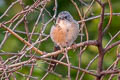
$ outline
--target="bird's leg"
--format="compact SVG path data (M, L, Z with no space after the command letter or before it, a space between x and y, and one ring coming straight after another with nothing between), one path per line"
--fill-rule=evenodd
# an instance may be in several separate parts
M77 48L77 44L75 43L73 43L71 47L74 49L76 49Z
M72 47L73 51L76 51L77 47L77 46L74 42L71 47Z

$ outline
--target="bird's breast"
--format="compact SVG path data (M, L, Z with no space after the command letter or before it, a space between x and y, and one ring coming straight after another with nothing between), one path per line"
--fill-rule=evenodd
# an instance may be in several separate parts
M79 27L79 26L73 23L65 21L59 21L61 22L57 23L57 25L53 27L52 28L51 33L50 34L53 41L58 45L65 47L66 46L70 46L77 37L79 32L78 33Z

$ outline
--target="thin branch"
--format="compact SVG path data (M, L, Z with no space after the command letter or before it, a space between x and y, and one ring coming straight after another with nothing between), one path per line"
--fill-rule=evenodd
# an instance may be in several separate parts
M11 68L23 65L29 63L37 61L34 59L31 60L29 60L18 63L7 66L7 68ZM1 71L5 68L0 68L0 72Z
M40 54L45 54L43 52L36 48L28 42L21 37L10 29L5 26L6 25L0 24L0 27L3 27L5 29L17 38L24 43L30 47L32 47L33 50Z
M76 44L75 43L76 48L79 47L85 46L88 45L92 45L96 46L97 45L97 41L95 40L92 41L91 39L91 41L87 41ZM64 51L64 48L63 50L59 50L55 52L44 54L46 55L40 56L43 58L55 55L62 54L60 53ZM67 50L73 49L72 45L71 47L67 47ZM73 44L73 46L74 46L74 45Z
M112 48L120 44L120 41L118 41L110 45L104 49L104 53L105 53L111 49Z
M84 69L80 68L79 68L75 66L70 65L71 68L73 69L82 71L88 74L90 74L94 76L98 76L99 75L95 74L94 73ZM42 57L36 59L41 59L49 61L52 61L63 65L68 67L69 65L66 63L56 60L45 58L40 58Z
M78 21L78 23L82 23L84 20L84 22L96 19L101 17L101 15L97 15L99 16L95 16L82 20ZM120 16L120 13L112 13L113 16ZM110 16L110 13L104 13L104 16Z
M20 1L18 0L17 0L11 4L6 10L0 17L1 20L6 14L7 16L8 11L17 3Z
M103 71L102 70L101 75L111 74L115 74L120 72L120 70L112 70L108 71Z
M108 2L110 10L110 17L109 21L102 34L104 35L104 34L108 29L110 25L112 20L112 15L113 17L112 12L112 5L110 0L108 0Z

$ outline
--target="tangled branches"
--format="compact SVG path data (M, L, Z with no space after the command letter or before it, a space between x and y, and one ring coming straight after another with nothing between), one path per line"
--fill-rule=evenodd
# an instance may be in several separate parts
M59 0L37 0L32 2L32 5L26 5L26 3L22 0L17 0L11 4L4 12L0 17L1 22L0 23L0 28L2 32L0 33L5 37L1 37L0 46L0 76L1 80L8 80L12 79L15 80L19 80L18 77L20 77L24 78L24 76L26 80L34 79L35 80L39 80L39 79L43 80L43 78L48 76L43 76L44 72L48 73L47 74L47 75L52 74L57 76L57 78L64 79L68 78L70 80L70 79L79 80L84 80L84 76L89 75L91 75L90 79L93 79L100 80L104 79L111 80L115 77L120 78L120 74L119 76L120 71L118 65L120 57L119 51L120 45L120 40L114 40L119 37L118 36L120 33L120 28L115 35L110 37L112 38L107 41L106 39L107 44L103 43L105 36L109 34L107 29L111 29L110 25L111 25L113 16L119 16L120 14L120 13L113 13L112 5L110 0L106 2L102 2L101 0L91 0L91 1L87 3L82 0L79 0L78 3L73 0L68 1L72 6L75 10L76 14L78 14L77 18L80 25L81 26L79 39L78 39L76 44L61 50L55 51L52 50L53 46L50 45L54 45L53 44L49 37L49 31L51 26L54 22L59 11L60 4ZM97 24L96 33L97 38L95 39L90 38L90 34L91 35L96 32L89 32L89 22L97 19L101 19L100 20ZM82 60L83 55L86 53L92 55L92 54L89 49L90 45L91 46L96 48L94 53L99 52L90 60L91 61L87 60L88 61L84 66L86 67L83 67L83 63L86 59L85 56ZM116 56L114 53L115 58L109 64L109 65L104 68L105 60L105 55L110 56L106 54L113 50L116 51ZM56 70L51 72L48 72L46 66L48 66L49 65L51 61L57 63L57 67L59 67L59 69L56 68ZM15 7L15 5L19 6L21 9L16 12L12 17L9 13L10 10ZM95 16L91 16L95 13L91 11L94 7L95 9L94 5L98 5L101 12ZM67 59L61 54L66 50L67 50L69 55L68 58L70 58L70 64L63 60ZM60 54L59 60L55 60L50 58L51 56L58 55L56 54ZM106 26L104 25L106 16L110 16L108 22ZM105 13L106 4L108 4L109 13ZM12 50L9 51L10 48L6 48L11 46L13 45L17 45L15 50L15 47L11 48ZM63 68L67 68L66 67L71 69L64 69L69 73L65 74L62 69ZM93 66L97 68L89 68L93 65L91 64L96 64ZM75 58L71 59L71 53ZM76 51L70 51L76 48ZM72 74L75 72L75 74L74 78ZM61 69L60 65L63 65ZM110 76L107 79L106 76ZM80 7L78 5L82 4ZM20 29L21 27L22 25L22 29ZM10 40L11 38L12 36L12 40ZM75 70L74 72L71 70ZM27 73L23 72L26 71ZM94 24L91 25L94 26ZM18 41L18 43L15 42ZM51 7L52 6L53 10ZM9 40L10 42L7 41ZM26 69L28 70L23 70Z

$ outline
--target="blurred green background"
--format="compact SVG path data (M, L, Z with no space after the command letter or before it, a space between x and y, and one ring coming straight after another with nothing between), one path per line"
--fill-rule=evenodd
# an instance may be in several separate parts
M15 37L12 35L11 34L1 49L0 52L16 52L16 53L20 51L24 45L24 44ZM78 21L80 20L79 16L75 7L70 0L57 0L58 3L57 14L62 11L69 11L76 20ZM112 22L108 31L104 36L103 41L103 45L105 46L111 38L111 36L114 36L120 29L120 16L113 16L112 21ZM82 56L81 65L82 68L85 68L91 59L92 60L98 53L98 52L97 48L93 46L89 46L86 50ZM99 22L99 18L97 19L91 20L86 22L87 30L88 28L89 38L91 40L96 40L98 36L97 37L98 33L97 28ZM118 47L116 47L112 49L105 55L103 69L107 69L114 61L116 58L116 49ZM33 76L35 76L39 78L38 80L40 80L46 72L45 69L46 69L48 65L42 61L37 61L38 67L35 67L34 69ZM21 6L17 3L17 4L13 6L14 7L10 9L7 16L6 16L1 19L0 18L0 22L4 22L10 20L14 15L22 10ZM33 12L26 16L28 21L29 31L31 32L37 18L39 14L39 10L36 10ZM40 50L48 52L52 52L53 50L54 45L50 38L49 39L41 43L41 44L39 48ZM87 18L94 16L96 16L100 14L101 7L100 9L100 7L95 1L92 7L86 17ZM71 50L69 52L70 61L72 65L77 66L78 66L78 57L79 49L75 51ZM0 0L0 16L5 12L8 7L14 0ZM66 75L67 77L67 67L65 67L62 65L58 65L56 68L55 72L61 75L62 75L62 79L63 80L67 80ZM120 13L120 0L110 0L112 1L113 13ZM54 0L52 0L47 4L46 9L53 15L54 13L53 9L54 7ZM87 8L84 4L80 3L79 0L74 0L77 4L78 5L80 10L82 13L82 15ZM46 80L61 80L59 77L53 74L49 74ZM19 70L19 71L25 74L28 74L30 69L30 67L24 67ZM0 43L1 43L3 39L5 34L5 30L0 28ZM96 59L92 65L91 65L89 69L92 70L96 70L97 68L97 61ZM84 80L92 80L96 78L92 76L87 74L86 74L83 79ZM31 5L35 2L32 0L23 0L25 4L25 6ZM25 31L23 21L16 29L16 30ZM46 34L49 34L50 29L53 24L53 22L49 23L45 31ZM75 80L75 76L76 78L77 71L72 69L71 72L72 80ZM40 29L42 25L41 22L42 19L40 19L39 23L35 31L36 33L40 32ZM44 22L46 22L51 18L44 10L45 17ZM22 75L16 74L17 80L24 80L27 78L20 76ZM104 23L104 28L107 24L109 19L109 16L105 16ZM108 3L107 3L105 8L105 12L109 12L109 8ZM90 5L91 1L92 0L83 0L86 4ZM27 36L23 34L18 34L22 37L27 40ZM39 36L33 36L32 41L34 42L37 38ZM112 41L114 42L120 40L120 36L117 37L117 38ZM80 41L80 35L76 41L76 43L79 43ZM2 56L5 61L6 59L7 58L12 56ZM109 76L110 75L106 76L104 80L107 80ZM116 80L117 77L116 76L112 79L115 80ZM84 40L86 40L86 38L84 35ZM106 2L108 1L106 0L104 1ZM9 80L13 80L12 78ZM15 25L14 23L13 27ZM92 16L91 14L92 12ZM24 58L23 60L25 60Z

